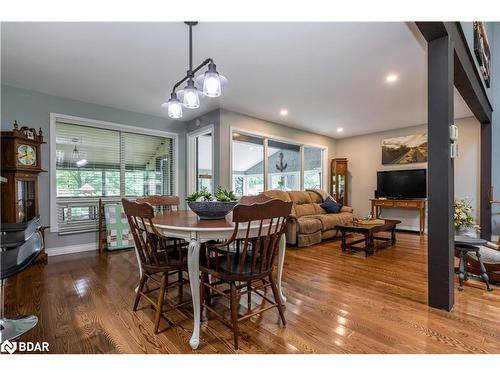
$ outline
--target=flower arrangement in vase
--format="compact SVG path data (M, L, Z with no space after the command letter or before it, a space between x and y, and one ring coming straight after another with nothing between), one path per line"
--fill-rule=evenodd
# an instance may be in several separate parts
M456 234L462 235L466 234L469 230L474 229L478 232L480 231L480 226L475 224L475 221L472 215L473 209L472 205L470 200L464 199L455 199L454 204L454 225Z

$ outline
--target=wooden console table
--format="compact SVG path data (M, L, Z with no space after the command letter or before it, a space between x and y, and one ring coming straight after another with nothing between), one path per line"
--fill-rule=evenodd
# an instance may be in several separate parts
M391 208L414 209L419 210L419 232L421 236L425 231L426 199L410 199L406 200L390 199L371 199L371 207L372 217L379 218L380 213L382 208Z

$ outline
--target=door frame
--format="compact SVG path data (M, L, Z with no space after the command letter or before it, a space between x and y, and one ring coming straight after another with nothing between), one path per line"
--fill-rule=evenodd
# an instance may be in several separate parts
M186 173L187 179L186 194L196 191L197 167L196 142L196 138L203 135L212 134L211 141L212 177L213 181L212 185L215 190L215 144L214 124L210 124L191 132L187 133L187 168Z

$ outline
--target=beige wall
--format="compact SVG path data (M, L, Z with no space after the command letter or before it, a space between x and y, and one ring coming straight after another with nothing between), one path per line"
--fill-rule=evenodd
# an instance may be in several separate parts
M373 198L376 187L376 171L418 168L427 168L427 163L420 163L390 166L381 164L381 145L383 139L419 133L428 130L426 125L405 128L342 139L336 141L336 148L335 157L346 157L348 161L350 177L350 194L349 203L354 209L356 215L364 216L370 214L370 198ZM459 128L459 156L455 161L455 197L460 198L471 198L478 220L479 217L478 206L479 197L480 125L473 117L454 121ZM401 228L414 230L418 229L418 213L412 210L396 209L398 210L384 209L383 217L402 219Z
M267 135L271 137L283 138L302 143L327 147L328 151L328 160L333 158L336 140L332 138L292 128L279 124L255 118L238 113L221 109L220 126L220 142L218 146L220 149L220 156L219 160L220 166L220 182L222 186L231 186L230 175L231 171L230 162L230 152L231 128L245 131L263 134Z

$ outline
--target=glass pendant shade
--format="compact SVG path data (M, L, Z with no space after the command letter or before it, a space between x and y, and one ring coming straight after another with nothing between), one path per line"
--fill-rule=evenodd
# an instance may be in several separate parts
M163 107L167 107L167 113L170 118L177 119L182 117L183 115L182 105L177 96L175 93L171 93L171 97L167 102L162 105Z
M183 104L186 108L193 109L199 108L200 104L200 100L199 98L198 91L194 85L194 81L190 78L187 85L184 90Z
M219 97L221 94L221 80L216 68L215 64L211 63L209 66L209 70L204 74L203 89L203 93L208 97Z

